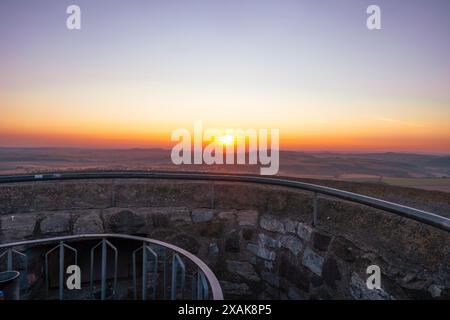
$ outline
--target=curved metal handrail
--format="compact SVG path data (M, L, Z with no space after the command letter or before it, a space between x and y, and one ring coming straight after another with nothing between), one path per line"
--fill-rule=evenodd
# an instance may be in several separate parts
M66 180L91 179L168 179L191 180L241 182L274 185L294 188L313 192L315 194L321 194L365 205L388 212L432 226L445 231L450 232L450 219L433 213L398 204L380 199L320 185L285 179L243 175L201 173L154 172L131 172L105 172L83 173L40 174L34 175L24 175L0 176L0 183L11 183L37 181Z
M80 235L75 235L63 236L30 240L16 242L3 244L0 244L0 249L7 249L19 246L41 245L55 242L75 240L87 240L112 238L145 242L167 248L185 257L195 264L202 271L209 283L211 287L212 296L214 300L223 300L223 295L221 287L217 278L207 265L199 258L187 251L174 245L161 241L138 236L135 236L123 234L84 234Z

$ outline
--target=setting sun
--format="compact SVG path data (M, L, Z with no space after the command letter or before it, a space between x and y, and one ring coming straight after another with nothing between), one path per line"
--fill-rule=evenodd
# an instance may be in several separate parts
M224 144L227 145L232 144L234 141L234 137L231 135L224 135L219 137L218 136L218 140Z

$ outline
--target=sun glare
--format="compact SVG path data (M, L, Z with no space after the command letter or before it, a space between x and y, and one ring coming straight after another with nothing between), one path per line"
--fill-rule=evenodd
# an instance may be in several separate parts
M218 139L220 142L226 145L232 144L234 141L234 137L231 135L222 135L224 136L220 136Z

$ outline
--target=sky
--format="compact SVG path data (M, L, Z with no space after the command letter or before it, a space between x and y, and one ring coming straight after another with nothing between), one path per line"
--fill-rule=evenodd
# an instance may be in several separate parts
M192 129L194 121L202 121L204 127L255 129L280 129L281 148L293 150L367 151L393 151L450 154L450 1L446 0L370 0L132 0L128 1L108 0L0 0L0 147L93 147L98 148L171 147L170 135L173 130L180 128ZM382 30L368 30L366 9L371 3L381 7ZM81 9L81 30L68 30L66 7L76 3Z

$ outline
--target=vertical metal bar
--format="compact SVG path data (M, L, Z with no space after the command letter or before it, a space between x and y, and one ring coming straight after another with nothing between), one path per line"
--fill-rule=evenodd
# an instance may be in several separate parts
M101 267L101 300L105 300L106 296L106 272L107 252L107 248L105 239L102 239L102 251L101 260L102 258Z
M115 248L112 249L115 251L115 265L113 289L113 296L115 296L117 291L117 284L118 266L118 250Z
M49 254L53 252L55 250L59 248L61 250L60 248L62 241L59 242L61 243L51 249L45 253L45 274L46 290L46 294L48 297L49 285L49 281L48 264L48 258ZM60 268L61 270L61 267Z
M45 275L46 291L46 296L48 297L49 286L48 269L48 254L46 254L45 257Z
M203 300L208 299L209 292L208 283L205 276L203 272L199 271L199 282L201 282L201 287L200 285L201 291L201 299Z
M142 264L142 300L146 300L147 298L147 247L145 242L143 243Z
M313 226L317 226L318 222L317 224L318 207L318 197L317 192L314 192L313 203Z
M182 271L181 276L181 284L180 288L181 292L181 298L183 298L183 292L185 284L185 275L186 269L184 264L178 254L174 254L172 260L172 288L171 296L172 300L176 300L177 286L177 275L178 265Z
M154 255L154 262L153 279L153 300L156 300L157 295L158 273L158 257L156 253L156 252L153 251Z
M200 269L197 273L197 300L201 300L202 298L201 284L200 279Z
M12 249L11 248L12 254L12 259L14 256L14 254L19 255L17 256L22 257L24 264L24 271L25 272L21 273L20 280L21 285L20 283L21 288L27 288L29 285L27 280L28 270L28 259L27 255L16 250ZM12 261L14 261L13 258Z
M93 295L93 285L94 269L94 247L92 250L91 248L91 253L90 270L90 290Z
M144 244L143 246L143 250L145 250L153 256L153 260L151 272L152 274L152 297L155 301L156 299L156 295L158 276L158 254L148 245ZM148 261L148 254L147 256L147 263Z
M7 271L13 271L13 259L12 250L11 248L7 250Z
M132 261L133 277L133 281L134 295L134 299L137 300L137 277L136 272L137 274L136 267L136 251L134 251L132 255Z
M175 300L176 298L177 277L176 271L177 269L177 264L176 255L174 255L172 261L172 279L171 296L171 300Z
M59 299L62 300L63 300L64 290L64 246L62 241L61 240L59 247Z
M167 259L166 248L163 248L163 295L164 299L167 299L167 271Z
M117 282L118 264L118 250L112 243L105 239L105 242L107 246L109 246L114 253L114 275L113 284L112 295L110 296L114 297L116 293L117 289Z
M181 260L180 261L180 266L182 267L182 271L181 286L181 297L183 300L183 295L185 284L186 272L185 267Z

